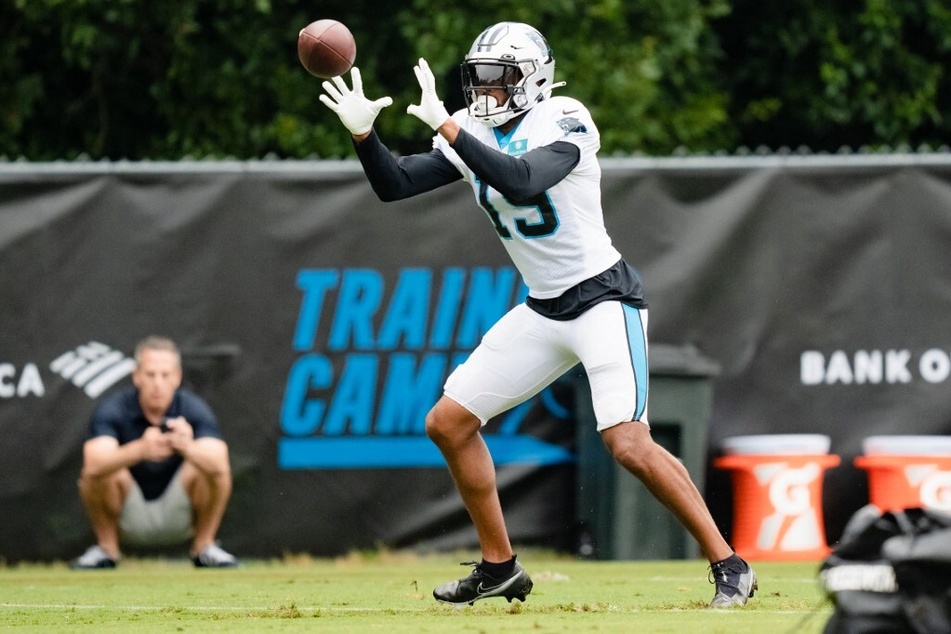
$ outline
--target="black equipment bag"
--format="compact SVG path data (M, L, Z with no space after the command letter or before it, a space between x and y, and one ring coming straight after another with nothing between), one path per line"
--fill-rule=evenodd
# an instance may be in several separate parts
M825 627L823 634L951 634L951 514L918 508L883 513L870 504L855 513L849 521L838 544L821 565L819 573L821 585L836 607Z

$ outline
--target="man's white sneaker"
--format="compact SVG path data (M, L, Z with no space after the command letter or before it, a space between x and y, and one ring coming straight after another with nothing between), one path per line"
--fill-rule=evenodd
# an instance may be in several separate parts
M84 553L70 564L70 568L77 570L108 569L116 568L117 560L113 558L103 549L97 545L93 545L87 549Z
M199 553L191 557L196 568L227 568L239 566L239 562L236 557L223 549L216 544L210 544Z

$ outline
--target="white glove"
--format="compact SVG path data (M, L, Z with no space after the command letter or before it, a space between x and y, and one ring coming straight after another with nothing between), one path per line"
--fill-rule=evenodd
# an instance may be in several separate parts
M382 109L392 104L392 100L389 96L371 101L364 96L361 73L357 67L352 67L351 74L353 89L348 88L342 77L334 77L329 81L325 81L322 85L327 94L319 94L319 100L336 113L346 128L355 136L360 136L370 131L377 116Z
M443 104L436 94L434 75L425 59L420 58L417 66L413 67L422 92L419 106L414 104L407 107L407 113L415 116L435 130L447 121L450 117Z

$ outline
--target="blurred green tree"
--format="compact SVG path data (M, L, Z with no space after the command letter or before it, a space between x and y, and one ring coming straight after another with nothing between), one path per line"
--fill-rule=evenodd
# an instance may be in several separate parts
M788 0L765 5L753 0L733 0L733 13L713 25L720 36L725 55L722 70L731 99L730 114L738 132L737 143L748 146L791 147L805 145L815 150L835 151L843 146L859 147L942 146L951 136L951 81L947 69L951 68L951 5L945 0L867 0L833 3L810 0Z
M748 0L565 0L516 4L503 0L414 0L396 5L378 0L319 3L311 9L294 0L1 0L0 13L0 156L33 160L107 159L254 158L352 157L350 138L332 113L317 101L321 82L305 73L296 57L296 37L302 25L328 16L346 23L357 37L358 60L369 96L391 95L396 102L379 117L376 127L392 149L403 154L428 149L430 131L404 111L419 95L411 65L424 55L437 73L440 93L450 110L462 106L458 65L472 41L484 27L501 20L526 21L543 31L555 50L558 78L569 83L559 91L586 102L601 130L603 155L706 153L746 146L808 145L816 150L836 150L840 145L935 144L948 137L950 86L946 73L951 45L951 11L945 0L858 0L842 5L796 0L767 6Z

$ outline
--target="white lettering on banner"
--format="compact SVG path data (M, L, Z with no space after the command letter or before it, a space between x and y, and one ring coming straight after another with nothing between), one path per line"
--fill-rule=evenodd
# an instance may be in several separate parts
M940 349L931 349L922 354L919 364L919 371L922 377L930 383L940 383L946 381L951 373L951 358Z
M800 380L803 385L817 385L823 382L824 375L824 356L821 352L815 351L805 351L800 356Z
M83 390L89 398L95 399L112 386L132 373L135 367L135 360L105 344L93 341L79 346L60 355L49 364L49 370ZM34 362L26 362L18 369L19 363L0 362L0 399L35 397L43 397L46 393L46 386L38 364Z
M910 352L907 350L889 350L886 354L886 381L889 383L911 383L912 377L907 367L910 358Z
M790 467L783 462L760 465L754 468L754 473L761 486L768 486L768 498L775 512L763 519L757 539L757 547L765 551L778 549L784 551L812 550L823 545L824 536L820 532L818 516L811 497L810 486L823 472L817 463L810 463L798 468Z
M15 367L9 363L2 363L0 366L0 398L11 398L15 393L15 387L11 380L15 375Z
M854 354L854 370L856 383L860 384L864 384L868 383L875 384L881 383L883 375L883 355L881 351L877 350L870 351L860 350Z
M928 383L935 384L951 381L951 355L941 348L930 348L919 355L915 364L913 351L906 349L872 350L858 350L851 354L844 350L833 350L827 354L816 350L807 350L800 353L800 383L806 386L833 385L851 385L912 384L916 377L911 368L916 368L918 377Z
M847 357L843 351L836 351L830 357L826 372L825 382L831 384L836 383L851 384L853 381L853 374Z
M27 362L17 378L16 367L10 363L0 363L0 398L26 397L31 395L42 397L45 393L45 387L36 364Z

